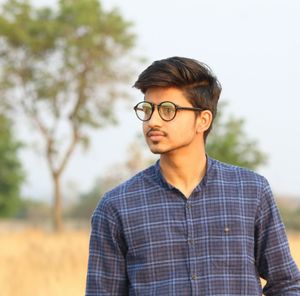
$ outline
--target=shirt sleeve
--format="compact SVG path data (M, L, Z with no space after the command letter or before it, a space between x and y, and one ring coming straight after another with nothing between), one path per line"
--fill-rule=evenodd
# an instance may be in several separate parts
M267 181L265 179L265 185L263 190L256 220L255 237L255 256L257 269L260 276L267 281L267 282L263 290L264 294L268 296L270 295L293 296L300 295L300 276L299 271L294 261L291 256L288 241L283 224L281 220L279 212L274 200L270 187Z
M126 271L125 254L126 250L124 241L121 234L117 221L110 210L107 203L101 202L94 212L92 217L91 226L92 226L90 238L89 254L87 278L86 289L86 296L122 295L128 295L128 283Z

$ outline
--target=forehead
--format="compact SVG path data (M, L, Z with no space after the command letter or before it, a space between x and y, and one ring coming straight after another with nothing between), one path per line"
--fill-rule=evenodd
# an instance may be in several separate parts
M191 105L186 97L183 92L179 88L173 87L153 87L148 89L145 93L145 98L144 96L145 101L148 101L153 103L158 104L164 101L169 101L179 105Z

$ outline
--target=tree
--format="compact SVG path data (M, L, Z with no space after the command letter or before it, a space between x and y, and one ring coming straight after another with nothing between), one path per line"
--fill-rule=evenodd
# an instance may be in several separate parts
M18 209L20 205L20 192L21 186L24 180L24 175L20 161L19 161L17 153L21 146L19 142L14 139L12 132L12 125L9 119L0 113L0 217L6 217L10 216L15 213Z
M53 212L54 224L56 231L62 229L61 177L75 149L79 145L87 147L89 143L89 130L102 127L116 122L114 115L114 108L116 100L125 97L121 84L131 76L131 71L126 62L134 46L135 37L131 30L132 25L124 19L117 10L105 11L97 0L60 0L57 9L44 8L34 8L27 0L8 0L2 7L0 18L0 93L3 106L9 107L11 112L23 115L39 133L43 142L42 149L53 182L54 194Z
M264 164L267 158L265 154L259 149L256 141L249 138L244 130L244 120L233 116L225 117L224 114L225 104L221 104L219 109L221 110L215 119L213 128L207 139L206 148L208 155L221 161L235 165L245 167L250 169L254 169Z

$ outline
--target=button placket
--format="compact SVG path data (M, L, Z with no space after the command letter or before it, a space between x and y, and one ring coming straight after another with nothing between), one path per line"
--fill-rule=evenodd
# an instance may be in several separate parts
M195 246L193 224L193 219L192 212L193 206L191 201L187 201L186 204L187 233L187 243L189 251L189 256L190 272L191 278L192 280L196 280L198 278L196 272L196 261Z

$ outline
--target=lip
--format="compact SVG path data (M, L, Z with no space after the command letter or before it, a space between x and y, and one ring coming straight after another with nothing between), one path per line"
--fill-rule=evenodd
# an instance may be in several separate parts
M159 131L150 131L146 134L150 137L155 136L165 136L165 134L163 132Z
M153 141L158 141L162 139L162 138L166 136L166 134L164 132L160 131L151 131L151 130L147 133L147 137Z

